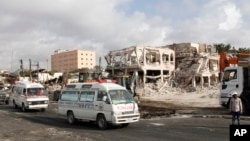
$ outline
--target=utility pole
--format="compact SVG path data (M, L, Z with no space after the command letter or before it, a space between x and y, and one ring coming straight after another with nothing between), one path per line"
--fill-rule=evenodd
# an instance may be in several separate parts
M48 59L46 60L47 64L47 72L48 70Z
M22 75L19 76L23 77L23 72L24 74L23 69L23 61L24 60L20 59L20 67Z
M38 71L40 67L39 66L39 62L37 62L37 69Z
M32 64L31 63L31 59L29 59L29 65L30 77L30 81L32 81L31 68Z
M48 81L48 59L46 60L47 64L47 69L46 74L47 78L46 76L46 81Z
M13 61L13 51L12 49L11 58L11 66L10 70L12 71Z
M99 71L98 69L99 72L97 73L101 74L101 57L99 57Z

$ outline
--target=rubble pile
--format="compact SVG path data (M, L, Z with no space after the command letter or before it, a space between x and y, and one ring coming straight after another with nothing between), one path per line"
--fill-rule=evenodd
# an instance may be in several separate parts
M199 58L194 57L194 58L189 57L184 59L183 58L182 62L181 62L176 70L175 76L172 82L174 83L174 86L179 87L183 87L181 88L185 87L192 81L193 77L195 77L197 69L198 69L199 65Z
M142 89L139 90L141 91L137 91L140 96L140 100L163 102L170 104L172 103L173 104L182 106L195 107L220 107L219 98L219 85L215 86L205 87L201 87L199 86L195 88L190 85L184 89L183 88L175 87L171 87L167 82L163 83L159 81L156 82L158 83L146 83L146 86Z
M184 88L189 87L190 83L194 87L196 87L196 83L201 85L202 87L205 85L209 87L212 83L212 85L217 85L218 79L219 69L218 71L219 66L218 61L219 54L214 54L205 53L201 54L198 54L194 56L184 58L178 66L176 70L174 75L171 80L173 86L178 87Z

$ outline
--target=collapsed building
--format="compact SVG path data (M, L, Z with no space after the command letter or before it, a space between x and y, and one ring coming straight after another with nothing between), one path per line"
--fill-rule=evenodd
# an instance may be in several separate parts
M174 50L176 58L175 67L175 75L172 80L172 82L176 85L174 86L184 87L189 85L190 83L195 88L198 82L202 88L206 83L208 87L209 86L218 82L219 76L219 56L216 49L211 45L192 43L183 43L181 44L175 44L166 46L163 48L169 48Z
M219 56L216 50L213 46L204 44L192 43L183 43L179 44L175 44L157 47L152 47L134 46L126 48L120 50L110 51L105 57L107 64L106 70L111 76L118 75L127 75L131 76L131 82L135 82L135 86L143 88L148 83L154 83L158 81L162 83L168 84L173 87L179 87L184 88L188 86L195 87L200 84L202 88L205 84L208 86L218 82L219 66Z
M149 82L153 82L159 79L163 82L165 78L166 79L169 78L175 69L175 54L173 50L171 49L166 48L146 47L135 46L127 48L121 50L111 51L105 57L107 64L106 71L113 75L111 76L118 75L127 75L127 74L138 78L137 81L138 85L142 86L146 83Z

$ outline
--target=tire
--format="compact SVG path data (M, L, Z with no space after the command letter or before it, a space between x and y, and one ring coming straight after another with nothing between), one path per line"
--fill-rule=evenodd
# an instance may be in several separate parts
M230 104L231 98L230 98L227 103L228 104L224 105L225 108L229 108L230 106Z
M4 102L6 103L4 104L9 105L9 101L8 100Z
M24 104L22 104L21 110L24 112L26 112L26 108Z
M74 115L73 112L69 111L67 114L67 119L68 123L72 125L76 123L76 120Z
M124 127L128 127L129 125L129 123L125 123L120 126Z
M15 102L14 100L13 102L14 108L17 109L18 107L16 103Z
M97 125L99 129L103 130L107 129L108 125L108 124L104 115L98 115L97 120Z
M47 110L44 108L40 110L42 111L40 112L45 112Z

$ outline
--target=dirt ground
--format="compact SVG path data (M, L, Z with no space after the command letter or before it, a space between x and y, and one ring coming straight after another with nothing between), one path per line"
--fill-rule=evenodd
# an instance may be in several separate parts
M143 90L139 91L140 95L134 98L138 103L143 117L147 118L153 116L160 116L178 114L227 114L230 112L225 108L220 105L220 85L218 85L207 87L197 87L192 91L188 91L184 89L169 87L165 87L159 92L159 88L151 89L155 87L161 87L157 85L150 85Z
M139 101L139 105L141 116L141 118L146 118L144 119L155 117L167 117L175 115L186 114L206 115L216 115L220 114L227 115L229 114L229 110L227 108L219 106L212 107L196 106L190 106L190 104L185 105L176 103L170 103L167 101L157 101L145 99L141 99L140 103Z

